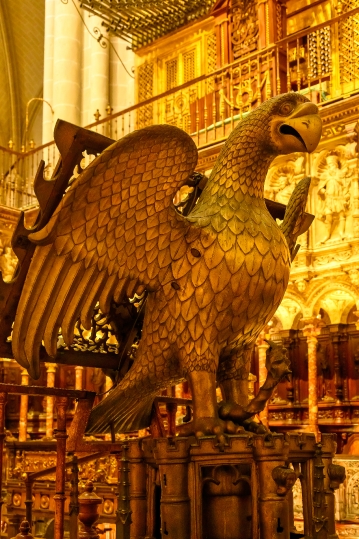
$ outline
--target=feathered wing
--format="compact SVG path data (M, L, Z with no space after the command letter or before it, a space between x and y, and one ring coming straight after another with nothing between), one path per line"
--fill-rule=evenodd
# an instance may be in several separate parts
M301 233L307 199L311 181L311 177L306 177L297 184L288 203L283 221L280 227L286 239L291 255L291 259L294 259L299 247L296 243L297 238Z
M89 165L70 187L46 227L40 231L30 235L30 239L37 244L17 310L12 337L13 353L18 362L25 367L33 378L39 378L39 351L42 340L49 355L56 356L58 331L61 327L64 340L69 346L72 342L74 325L80 316L84 328L90 328L93 308L98 300L103 313L108 313L111 300L118 301L129 286L134 292L137 283L153 289L165 279L171 261L183 255L185 226L184 219L177 215L172 203L173 196L194 171L198 156L195 144L187 134L173 126L163 125L149 127L128 135L108 148Z

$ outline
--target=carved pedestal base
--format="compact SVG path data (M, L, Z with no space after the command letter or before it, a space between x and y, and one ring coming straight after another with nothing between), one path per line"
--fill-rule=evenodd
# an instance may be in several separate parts
M126 457L130 465L129 482L129 497L132 514L131 537L138 539L157 537L161 533L171 539L260 539L289 539L293 523L293 517L291 489L297 478L301 479L303 491L304 532L307 538L316 539L315 530L323 521L326 535L320 535L328 539L335 529L334 511L331 502L334 485L328 483L329 471L335 451L335 435L323 435L321 444L316 444L314 434L290 434L256 435L244 434L228 437L228 443L223 452L219 451L215 437L195 438L149 438L126 441ZM143 477L147 466L147 487L136 475ZM323 480L318 476L317 468L323 471ZM320 497L313 491L315 486L320 489ZM313 511L314 504L317 510Z

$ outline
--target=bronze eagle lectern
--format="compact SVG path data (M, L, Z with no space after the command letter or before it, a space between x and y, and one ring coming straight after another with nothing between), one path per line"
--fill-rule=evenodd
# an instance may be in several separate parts
M174 195L195 171L198 154L192 138L180 129L167 125L151 126L129 134L103 151L79 176L67 191L47 225L28 237L37 245L20 299L13 328L12 343L14 357L36 379L39 375L39 351L42 341L49 355L56 356L58 334L60 327L65 343L71 345L76 321L80 318L85 329L91 325L91 315L98 300L103 313L108 313L111 305L135 294L141 296L146 292L145 312L141 339L133 366L105 400L94 408L89 420L88 432L106 432L112 426L118 433L148 427L153 400L161 389L187 379L193 396L194 418L182 433L200 435L215 434L221 443L225 432L236 433L247 404L247 382L251 351L260 332L279 306L287 286L291 261L296 252L296 240L302 229L304 211L310 180L305 178L295 188L280 227L269 213L263 197L264 183L269 166L276 156L296 152L313 152L321 137L321 122L316 106L300 94L288 93L268 100L240 121L225 143L205 188L193 210L186 216L179 214L173 204ZM282 378L289 370L284 360L273 373ZM224 399L219 412L216 397L216 383L221 387Z

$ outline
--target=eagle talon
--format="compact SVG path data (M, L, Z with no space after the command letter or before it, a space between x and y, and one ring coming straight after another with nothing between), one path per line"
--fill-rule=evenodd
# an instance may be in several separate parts
M263 424L252 420L246 420L243 424L245 430L251 432L255 434L263 434L267 436L271 436L272 434Z
M224 401L220 403L218 411L219 417L224 420L236 423L238 425L242 425L243 421L248 418L248 414L245 414L243 407L234 402L228 401Z
M220 419L226 420L227 424L232 423L236 429L235 434L242 431L250 432L256 434L270 434L270 432L264 425L253 420L252 417L254 414L246 412L246 409L234 402L221 402L218 411Z
M226 438L226 434L234 435L244 431L243 427L235 424L233 421L227 421L217 418L200 418L180 426L177 429L177 435L186 437L193 436L197 438L208 436L215 435L217 439L216 447L223 451L224 447L228 445Z

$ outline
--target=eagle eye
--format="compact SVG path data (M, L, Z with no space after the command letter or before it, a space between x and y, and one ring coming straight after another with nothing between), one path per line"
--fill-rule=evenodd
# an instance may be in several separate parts
M288 102L288 101L282 104L279 109L279 114L284 115L286 115L285 116L289 114L294 110L295 106L296 105L292 102Z

